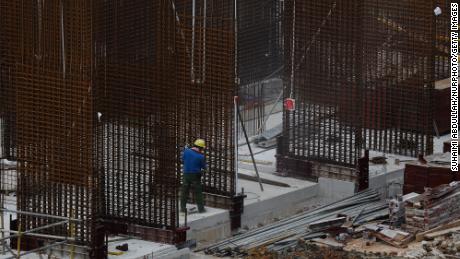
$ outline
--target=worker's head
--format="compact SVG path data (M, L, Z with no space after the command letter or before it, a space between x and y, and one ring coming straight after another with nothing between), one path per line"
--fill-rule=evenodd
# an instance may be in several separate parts
M194 147L196 147L200 149L205 149L206 145L204 140L202 139L196 139L194 143Z

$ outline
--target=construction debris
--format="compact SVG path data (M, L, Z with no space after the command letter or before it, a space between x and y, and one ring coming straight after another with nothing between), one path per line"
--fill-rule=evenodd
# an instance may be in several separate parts
M403 222L405 217L405 209L404 205L403 198L402 196L399 196L395 199L391 199L389 203L389 214L391 226L392 225L399 227Z
M365 227L367 229L378 239L393 246L402 248L407 247L407 244L413 239L413 235L409 233L402 231L394 229L390 229L390 226L386 225L382 225L378 224L380 225L369 225Z
M386 203L380 199L375 191L369 190L312 211L305 212L222 241L208 247L204 251L215 256L250 256L254 258L329 258L327 257L315 257L315 251L325 249L341 254L330 258L380 258L402 256L412 258L425 258L431 256L438 258L455 258L460 255L460 186L460 182L454 182L435 188L427 188L423 194L412 193L398 197ZM362 254L353 252L360 247Z
M388 217L388 208L386 204L380 200L380 195L375 191L369 190L357 194L353 196L314 210L302 213L245 233L222 241L206 248L204 252L217 256L244 256L255 250L264 247L270 252L279 253L296 247L299 240L309 240L315 238L319 235L324 236L324 232L317 232L318 229L337 229L339 222L343 222L343 217L337 217L337 215L347 215L348 218L356 218L354 226L360 225L375 220ZM364 212L362 208L366 208Z
M331 247L329 245L321 244L313 242L309 242L299 241L295 249L278 254L269 251L265 248L261 248L257 250L251 252L249 256L250 258L271 259L296 259L300 258L313 259L323 258L344 259L373 259L377 258L382 259L390 259L403 258L396 256L392 253L384 251L375 253L359 251L360 250L347 251Z
M374 157L370 159L370 162L374 164L387 164L387 158L383 156L376 156L378 157Z
M438 236L434 240L430 241L422 241L422 249L415 249L406 253L405 257L410 258L426 258L432 256L435 258L460 258L460 232L452 232L454 233Z
M256 143L258 147L264 148L268 148L276 146L277 142L277 138L281 135L283 130L282 125L283 124L279 124L271 129L265 131L256 138L255 143Z
M433 188L426 188L426 191L416 199L409 201L406 210L406 229L412 232L426 231L433 228L454 220L460 218L460 182L452 182L452 183Z
M344 224L347 218L345 217L338 217L333 219L329 219L318 221L317 221L309 225L308 228L313 231L318 231L336 227L339 227Z
M416 241L422 241L425 237L427 234L435 232L440 231L451 228L460 227L460 219L443 225L432 229L424 232L417 233L416 236Z

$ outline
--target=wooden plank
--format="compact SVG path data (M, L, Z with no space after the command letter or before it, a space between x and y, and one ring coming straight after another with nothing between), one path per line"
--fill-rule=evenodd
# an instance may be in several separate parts
M443 230L456 227L460 227L460 219L453 222L446 224L440 226L429 230L421 233L419 233L415 236L415 240L418 242L422 241L425 237L427 234Z

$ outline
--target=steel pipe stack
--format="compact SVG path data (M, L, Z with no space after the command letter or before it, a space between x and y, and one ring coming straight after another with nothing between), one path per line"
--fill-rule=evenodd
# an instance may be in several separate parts
M386 203L380 200L379 194L372 190L366 191L325 206L289 217L263 227L248 231L244 233L222 241L205 248L205 253L220 256L242 256L247 255L250 251L261 247L265 247L272 251L280 251L290 247L294 247L299 239L307 239L323 235L310 230L309 225L317 221L336 218L340 213L357 219L354 224L360 224L380 218L384 218L388 216L388 209ZM362 212L365 207L365 213Z

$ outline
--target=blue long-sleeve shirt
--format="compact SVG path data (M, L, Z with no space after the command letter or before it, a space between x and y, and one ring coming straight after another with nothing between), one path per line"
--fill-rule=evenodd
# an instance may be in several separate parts
M186 148L183 153L182 159L184 164L184 172L185 174L196 173L200 173L202 169L206 169L207 165L206 166L205 158L204 154L200 153L199 152L189 148Z

